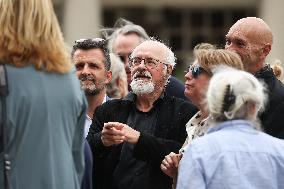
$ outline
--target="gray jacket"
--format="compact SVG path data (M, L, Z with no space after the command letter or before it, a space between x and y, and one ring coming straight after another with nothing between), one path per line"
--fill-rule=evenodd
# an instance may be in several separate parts
M83 93L80 89L80 85L75 75L74 71L66 74L61 74L49 73L35 70L33 66L18 68L12 66L6 65L7 70L9 93L7 99L7 118L8 122L5 135L9 138L6 147L9 154L12 165L9 175L13 189L79 189L81 184L82 177L84 169L83 144L83 134L86 106L86 101ZM0 153L0 188L4 188L3 183L3 155ZM0 105L0 119L2 119L1 114L2 109Z

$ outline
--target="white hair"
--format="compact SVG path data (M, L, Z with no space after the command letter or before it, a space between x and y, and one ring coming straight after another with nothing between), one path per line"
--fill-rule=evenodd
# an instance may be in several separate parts
M107 85L107 93L109 97L114 98L120 98L122 97L120 92L121 92L118 85L117 84L117 80L120 79L125 83L124 92L126 95L128 92L127 85L128 87L127 81L127 77L123 62L114 54L112 53L110 53L111 66L110 70L112 71L112 78L111 82Z
M174 54L170 48L168 46L167 48L166 63L167 64L171 65L173 68L175 67L176 63L176 58Z
M164 63L168 65L172 66L172 68L174 68L176 64L176 57L174 53L173 52L170 47L169 47L164 43L157 39L153 37L150 37L150 39L143 41L140 45L143 43L148 42L155 42L160 44L164 46L166 51L165 54L165 61ZM136 54L135 48L132 53L131 52L130 57L134 57L136 56L135 52Z
M248 106L255 106L259 110L263 112L266 100L266 94L264 84L260 83L253 75L247 72L223 66L214 71L216 72L211 79L209 85L207 93L207 102L209 110L211 115L215 121L222 121L234 119L246 119L254 122L257 118L256 114L252 115L251 111L250 111Z

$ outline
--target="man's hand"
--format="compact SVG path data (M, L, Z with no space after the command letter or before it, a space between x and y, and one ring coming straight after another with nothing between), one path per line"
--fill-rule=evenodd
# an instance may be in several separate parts
M132 144L136 144L137 143L140 136L140 132L139 132L125 124L124 123L124 127L122 129L123 133L124 131L125 136L125 140L130 143Z
M107 122L109 123L105 123L103 128L102 133L101 139L105 147L106 146L110 146L115 144L119 144L125 141L130 143L132 144L136 144L138 141L140 134L141 133L133 129L127 125L122 123L116 122Z
M172 152L169 155L165 156L164 160L162 162L160 167L161 169L164 173L172 178L176 177L177 175L179 162L182 156L181 154L176 154Z
M105 123L103 128L102 133L101 139L105 147L106 146L110 146L115 144L119 144L122 143L125 139L124 131L122 131L122 129L124 126L124 124L117 122L107 122L109 123Z

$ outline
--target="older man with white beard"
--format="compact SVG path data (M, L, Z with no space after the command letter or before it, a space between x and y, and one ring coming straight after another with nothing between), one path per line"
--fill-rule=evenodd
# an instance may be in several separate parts
M136 47L130 57L130 65L132 78L131 87L133 91L123 99L114 100L106 102L95 111L93 121L87 139L92 149L94 161L93 174L93 180L94 188L107 189L132 189L171 188L171 179L160 170L159 166L165 155L172 151L177 152L186 138L185 124L193 116L196 111L195 107L184 100L169 96L164 92L168 79L171 74L175 64L175 57L173 53L167 46L160 42L153 40L148 40Z

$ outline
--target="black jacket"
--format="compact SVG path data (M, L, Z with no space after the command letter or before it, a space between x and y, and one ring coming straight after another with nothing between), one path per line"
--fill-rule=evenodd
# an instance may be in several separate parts
M184 93L185 89L184 83L183 83L175 77L173 76L171 76L169 80L169 82L166 87L165 93L166 93L170 96L172 96L183 99L187 101L189 100L186 98Z
M265 67L265 68L261 70L257 73L255 75L258 79L263 81L266 83L268 91L268 102L265 108L265 111L260 115L260 119L265 132L268 134L281 139L284 139L284 125L283 121L284 115L284 86L282 82L277 79L273 72L273 70L268 66Z
M197 109L191 104L180 99L173 97L164 96L161 102L157 104L158 117L154 136L145 133L141 133L138 142L134 148L133 157L146 162L149 163L151 168L150 173L150 179L146 181L150 182L153 189L170 189L171 187L172 180L163 173L160 169L160 165L165 156L171 152L178 152L186 137L185 125L192 116L196 113ZM112 176L120 157L120 153L122 145L116 145L109 147L104 147L100 138L101 136L101 131L105 122L114 121L126 123L133 102L129 99L133 98L133 94L131 92L124 100L112 100L105 103L96 110L94 116L93 120L87 139L91 147L93 154L93 185L95 189L110 189L112 182Z

